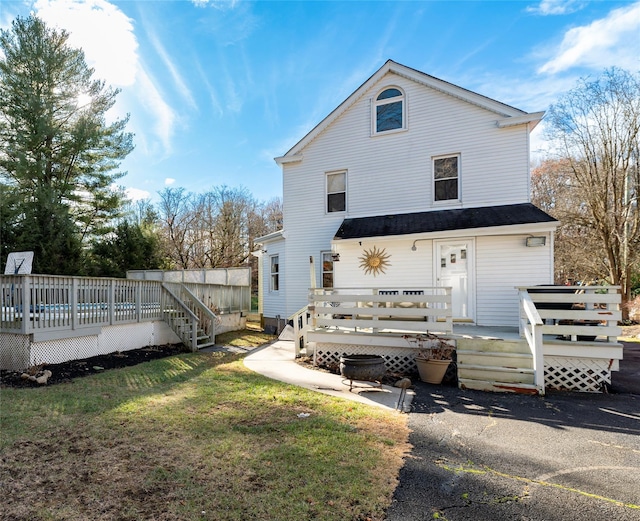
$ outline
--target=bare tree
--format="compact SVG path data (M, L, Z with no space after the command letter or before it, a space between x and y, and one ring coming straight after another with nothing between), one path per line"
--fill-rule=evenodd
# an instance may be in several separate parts
M567 160L547 160L532 170L532 202L537 206L560 221L560 225L556 231L554 246L555 282L558 284L584 282L589 282L600 279L607 271L604 254L596 232L592 229L573 224L573 214L578 213L584 214L586 209L581 200L581 191L576 185L570 164Z
M160 192L160 201L158 211L160 218L165 256L171 259L174 266L181 269L200 268L218 268L244 266L256 266L250 254L254 247L254 239L281 227L282 219L282 206L278 198L266 203L258 203L246 188L231 188L223 185L201 194L188 193L182 188L167 188Z
M185 192L184 188L166 188L159 193L160 199L158 206L162 229L162 239L164 254L175 268L186 269L194 267L193 260L195 248L192 229L195 225L197 214L193 211L194 204L193 195Z
M255 251L255 239L268 234L282 229L283 225L283 208L282 199L277 197L256 206L249 216L249 251ZM258 258L252 256L249 260L249 264L252 269L252 287L255 294L258 292Z
M623 313L627 314L626 303L630 300L632 271L640 264L640 214L638 204L640 189L640 76L612 67L596 80L584 79L550 108L547 118L548 137L554 145L559 158L566 160L572 177L571 181L580 192L581 204L566 213L565 219L577 228L591 231L598 237L599 249L592 255L602 254L605 270L602 276L611 283L622 287Z
M206 257L208 265L212 267L229 267L245 265L250 254L248 223L250 213L257 204L246 188L230 188L224 185L215 188L201 196L199 207L205 229L208 235L205 240L206 248Z

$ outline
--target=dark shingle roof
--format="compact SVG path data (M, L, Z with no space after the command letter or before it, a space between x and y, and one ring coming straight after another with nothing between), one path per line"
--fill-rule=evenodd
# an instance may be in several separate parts
M353 239L357 238L391 236L478 228L552 222L558 221L530 203L519 204L473 208L430 211L405 214L388 215L345 219L336 233L335 239Z

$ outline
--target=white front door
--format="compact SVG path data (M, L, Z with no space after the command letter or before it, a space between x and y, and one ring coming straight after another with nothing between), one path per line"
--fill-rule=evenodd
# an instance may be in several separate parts
M453 319L474 320L473 301L473 239L461 239L456 241L435 241L435 257L434 261L436 286L452 287L452 309Z

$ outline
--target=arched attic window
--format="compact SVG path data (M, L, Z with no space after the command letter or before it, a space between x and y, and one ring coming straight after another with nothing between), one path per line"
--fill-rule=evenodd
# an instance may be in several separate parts
M405 95L398 87L390 87L383 90L376 98L374 102L374 117L375 125L374 134L405 128Z

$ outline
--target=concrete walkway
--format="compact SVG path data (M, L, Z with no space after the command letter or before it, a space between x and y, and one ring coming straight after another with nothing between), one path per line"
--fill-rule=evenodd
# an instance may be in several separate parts
M333 396L387 409L397 409L400 397L401 389L385 385L380 389L375 384L366 382L356 382L352 391L349 390L349 381L340 376L323 371L306 368L295 361L295 347L293 341L285 340L278 340L272 343L251 352L244 359L245 366L253 371L270 378L301 387ZM408 389L400 409L405 412L409 411L414 392Z

